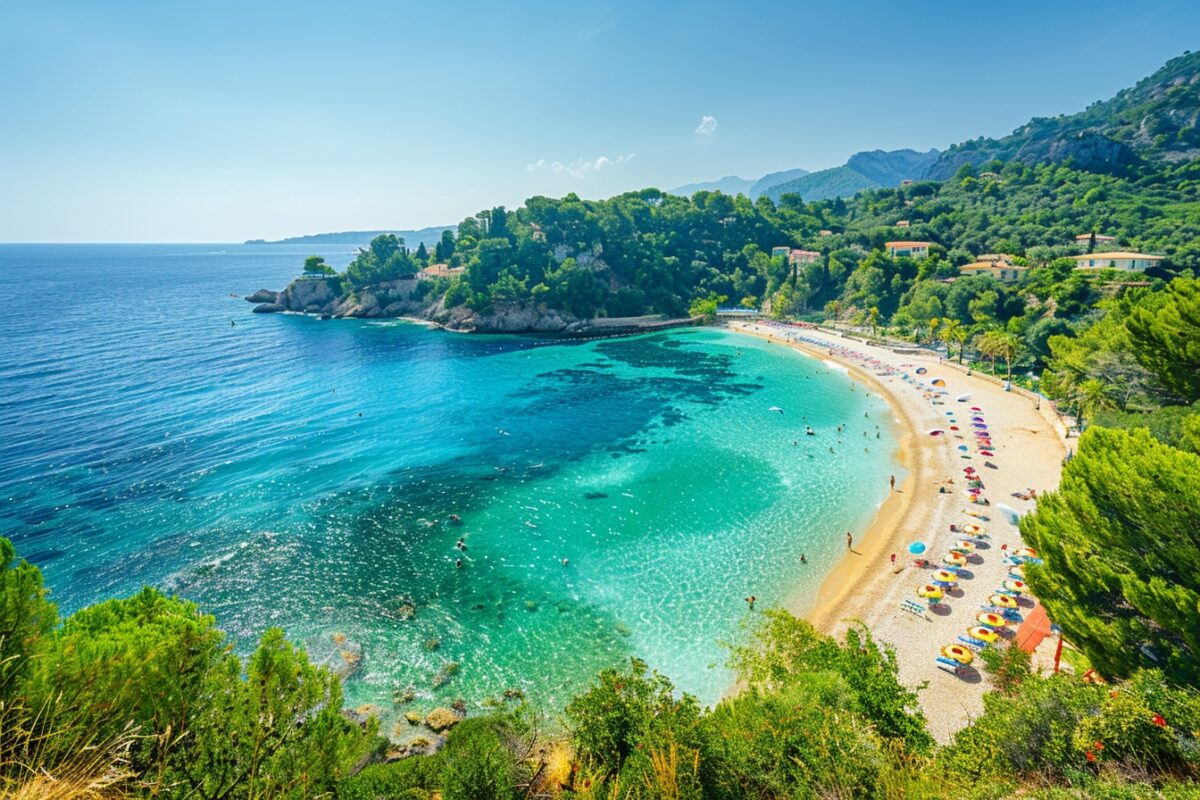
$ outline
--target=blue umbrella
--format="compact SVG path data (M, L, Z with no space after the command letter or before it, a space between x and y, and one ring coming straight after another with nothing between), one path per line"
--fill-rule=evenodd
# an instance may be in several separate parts
M927 547L923 542L915 541L908 546L908 553L915 555L919 555L926 551Z

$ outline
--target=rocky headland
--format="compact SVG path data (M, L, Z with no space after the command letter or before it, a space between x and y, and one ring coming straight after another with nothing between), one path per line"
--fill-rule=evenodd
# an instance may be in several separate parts
M441 296L426 296L422 278L403 279L378 284L353 292L343 292L338 278L317 278L304 277L295 279L282 291L260 289L244 299L254 304L254 313L299 313L315 315L325 319L354 318L368 319L403 318L422 320L450 331L484 333L549 333L582 337L630 334L697 324L698 320L688 318L672 319L659 315L633 317L580 319L568 313L530 302L496 303L484 313L462 306L446 307Z

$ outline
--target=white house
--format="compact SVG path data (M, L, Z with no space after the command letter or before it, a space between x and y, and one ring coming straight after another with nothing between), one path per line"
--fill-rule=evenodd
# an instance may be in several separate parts
M1129 271L1143 271L1148 268L1157 266L1164 260L1163 256L1121 251L1113 251L1079 255L1070 257L1076 262L1076 269L1113 269Z

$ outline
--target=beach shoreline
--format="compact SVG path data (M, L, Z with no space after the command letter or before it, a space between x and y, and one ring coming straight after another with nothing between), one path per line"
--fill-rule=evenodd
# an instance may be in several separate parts
M961 492L963 466L978 462L954 448L950 436L922 436L925 429L947 425L947 417L966 409L950 400L934 405L918 382L906 381L898 374L924 367L928 378L940 373L954 390L948 396L971 394L972 403L984 408L996 439L996 456L983 463L988 493L993 501L1013 506L1019 514L1032 510L1034 503L1011 497L1032 487L1039 492L1056 488L1067 449L1062 430L1028 396L1006 390L986 376L967 374L929 354L901 354L814 328L777 329L750 322L734 322L729 330L765 339L847 369L851 377L881 395L893 412L898 444L897 459L907 473L896 491L890 492L866 529L855 533L854 545L824 577L815 596L797 587L784 606L828 635L841 636L849 626L861 622L877 639L895 648L901 681L915 689L925 683L934 694L922 693L922 704L932 735L944 743L982 711L982 696L989 687L988 677L978 670L970 682L938 670L934 660L938 647L951 641L970 624L974 611L1007 573L998 552L1022 544L1016 526L1002 520L998 512L985 524L991 541L971 570L973 580L963 582L961 596L949 601L947 614L919 618L899 610L900 600L914 597L915 587L927 579L907 551L908 542L918 540L928 544L927 555L935 560L956 535L949 527L972 519L962 515L969 507ZM876 374L839 347L878 361L887 367ZM820 342L796 341L783 335L794 330ZM894 568L889 558L894 552L898 558Z

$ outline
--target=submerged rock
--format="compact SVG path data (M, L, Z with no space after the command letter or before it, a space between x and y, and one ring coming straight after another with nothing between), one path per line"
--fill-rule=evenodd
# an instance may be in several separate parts
M430 711L426 717L425 722L426 726L436 733L447 730L461 721L461 717L452 710L445 707L438 707Z

